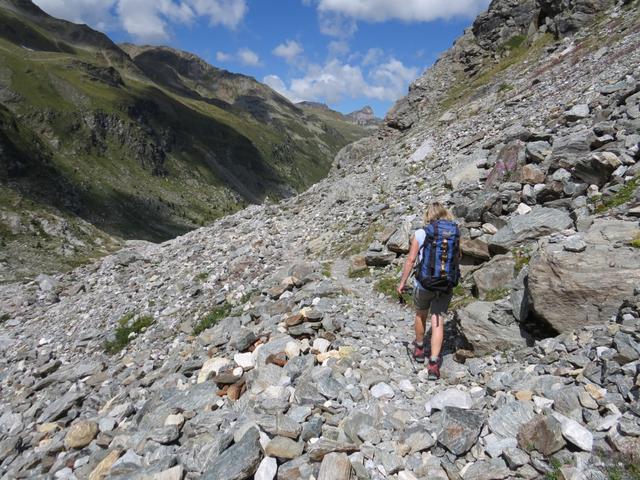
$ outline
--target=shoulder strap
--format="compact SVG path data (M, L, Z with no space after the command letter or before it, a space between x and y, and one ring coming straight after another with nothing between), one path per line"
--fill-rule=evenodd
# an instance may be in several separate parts
M432 223L434 230L434 234L432 246L431 251L430 249L429 268L430 276L435 278L436 272L435 270L436 266L437 244L438 234L438 221Z

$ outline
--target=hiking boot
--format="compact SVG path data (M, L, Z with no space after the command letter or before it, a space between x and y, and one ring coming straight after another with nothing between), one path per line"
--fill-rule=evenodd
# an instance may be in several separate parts
M425 359L425 352L424 345L422 346L418 346L414 341L414 354L413 352L414 360L418 363L424 363Z
M428 376L428 380L438 380L440 377L440 368L439 363L438 361L434 362L433 363L430 359L427 365Z

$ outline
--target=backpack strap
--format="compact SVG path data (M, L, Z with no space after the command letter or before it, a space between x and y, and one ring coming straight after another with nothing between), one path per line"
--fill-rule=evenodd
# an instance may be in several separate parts
M432 222L434 233L432 244L432 249L430 253L429 262L429 276L433 279L436 275L436 264L435 260L436 260L437 249L438 229L438 225L437 220L436 222ZM425 242L426 244L426 237Z

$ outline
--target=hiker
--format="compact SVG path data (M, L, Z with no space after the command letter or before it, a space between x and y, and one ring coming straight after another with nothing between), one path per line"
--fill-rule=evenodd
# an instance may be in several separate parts
M397 292L401 296L405 289L406 283L415 265L415 273L413 299L416 308L414 354L415 362L424 363L425 359L424 337L427 317L430 313L431 323L431 349L427 366L429 380L436 380L440 378L441 353L444 337L444 319L453 295L453 287L457 284L459 277L459 268L460 250L459 246L460 232L457 224L453 222L453 216L444 206L437 202L433 202L428 206L424 218L425 227L415 231L408 256L405 262Z

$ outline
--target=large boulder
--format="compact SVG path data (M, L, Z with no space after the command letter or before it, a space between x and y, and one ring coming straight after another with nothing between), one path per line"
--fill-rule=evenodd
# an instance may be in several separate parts
M498 253L503 253L520 243L567 229L573 227L573 221L570 216L566 211L557 209L541 207L534 207L530 213L513 217L508 222L506 226L502 228L491 238L489 246L492 251Z
M582 159L589 156L592 144L596 141L596 137L592 130L588 128L583 128L573 133L562 137L557 137L553 143L551 158L551 164L552 170L563 168L570 171Z
M591 227L585 237L587 248L581 252L566 251L560 244L550 244L544 245L530 263L528 285L535 313L559 332L565 332L589 324L598 324L609 320L614 315L625 298L632 295L636 287L640 286L640 256L637 249L623 245L640 232L637 222L628 222L620 220L597 220Z
M497 350L504 350L516 347L526 346L529 342L529 336L511 314L510 305L504 305L508 302L502 301L497 303L489 302L475 302L458 311L457 313L461 331L472 346L476 354L481 355L491 354Z
M503 182L521 182L521 168L526 162L525 144L519 140L514 140L500 150L496 163L486 180L486 186L497 188Z
M479 297L484 300L488 294L494 293L495 291L504 289L513 279L515 271L515 259L510 255L501 255L494 258L473 273L473 278Z

